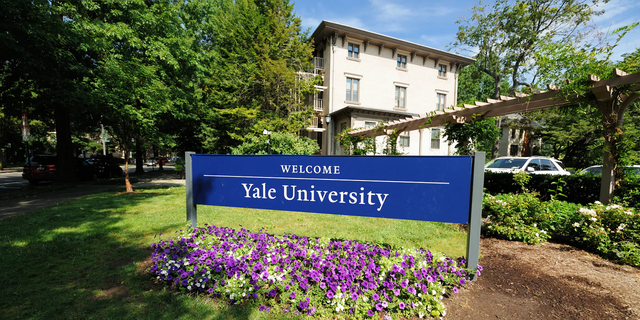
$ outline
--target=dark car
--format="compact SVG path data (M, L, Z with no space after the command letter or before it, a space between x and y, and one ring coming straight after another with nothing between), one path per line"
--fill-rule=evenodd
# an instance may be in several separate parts
M95 157L86 160L97 170L98 177L105 178L111 178L115 177L122 176L124 172L117 162L116 162L114 158L105 158Z
M38 155L30 157L30 162L25 163L23 170L22 177L27 180L32 184L37 184L41 181L52 181L56 180L57 167L56 169L57 161L57 157L53 155ZM75 158L75 172L78 179L83 180L95 180L97 177L97 171L85 159Z

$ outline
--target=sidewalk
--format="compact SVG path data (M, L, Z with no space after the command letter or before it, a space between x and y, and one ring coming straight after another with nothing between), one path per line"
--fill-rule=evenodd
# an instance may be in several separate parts
M7 173L21 172L23 171L23 167L7 167L0 170L0 174Z
M55 191L24 197L4 200L0 200L0 220L7 217L57 205L60 203L79 198L87 195L111 190L118 191L125 191L125 187L124 178L110 180L101 180L89 182L81 182L71 187ZM140 177L135 176L131 176L130 181L132 182L134 189L141 188L159 186L182 186L186 184L186 180L178 179L177 175L172 171L160 171L148 172Z

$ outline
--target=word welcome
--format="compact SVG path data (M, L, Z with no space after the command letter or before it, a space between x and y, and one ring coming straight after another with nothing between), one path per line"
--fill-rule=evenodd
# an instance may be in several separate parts
M369 205L374 206L379 205L376 210L379 211L383 208L385 202L390 194L384 193L376 193L372 191L365 192L365 188L360 186L359 191L354 191L316 190L314 185L310 185L310 189L304 189L300 188L296 185L281 185L283 198L288 201L318 202L323 203L326 201L330 203L348 204L355 205ZM243 198L275 200L279 197L276 188L267 187L267 182L257 186L251 183L241 183L245 193Z
M288 172L294 173L305 174L303 173L312 174L340 174L340 166L331 166L309 165L280 165L283 173L290 173Z

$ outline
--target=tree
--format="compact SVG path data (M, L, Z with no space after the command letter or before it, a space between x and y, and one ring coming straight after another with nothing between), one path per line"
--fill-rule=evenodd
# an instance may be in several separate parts
M627 73L640 73L640 66L637 60L640 53L640 49L626 55L623 61L617 63L611 62L611 54L617 43L611 46L583 48L572 45L560 45L551 43L544 47L538 53L542 79L557 85L562 85L560 95L572 101L593 119L593 123L598 123L604 137L603 152L603 169L600 198L602 203L608 203L615 187L619 185L624 173L621 163L628 140L624 131L624 125L625 113L638 108L638 99L640 95L640 86L637 82L621 86L606 86L601 90L594 90L594 84L602 80L610 79L623 76ZM618 35L618 42L630 30L639 24L638 23L618 29L613 33ZM562 80L570 80L564 84ZM557 76L563 74L562 78Z
M240 145L231 149L231 153L237 155L246 154L276 154L299 155L309 155L316 154L320 148L314 140L306 137L299 137L292 133L281 133L275 132L268 136L263 134L250 137ZM268 151L270 148L270 153Z
M502 92L500 85L505 77L510 76L510 96L514 93L520 85L531 87L536 78L535 63L532 59L535 52L544 44L551 42L561 44L569 44L575 42L583 36L582 30L593 15L597 15L602 13L593 9L600 0L497 0L492 7L480 4L472 8L472 18L458 20L459 27L456 40L451 46L476 52L475 56L478 69L489 75L494 81L494 98L498 100ZM530 74L532 81L527 83L523 78L523 74Z
M444 135L448 141L455 141L456 154L461 155L470 155L477 151L489 152L493 146L494 142L501 136L501 129L495 125L495 120L491 118L487 119L483 119L479 116L470 121L466 121L462 123L446 123Z
M308 110L300 111L305 88L311 87L311 81L301 81L296 72L307 69L312 56L312 44L306 41L306 33L302 32L300 19L293 14L293 5L287 0L270 0L264 1L244 0L240 1L222 0L219 5L215 14L205 20L207 33L203 34L211 41L206 42L204 48L209 54L207 62L208 76L203 85L203 119L206 126L201 137L206 150L218 153L228 153L230 148L239 144L248 136L260 133L265 129L275 132L297 132L308 120Z

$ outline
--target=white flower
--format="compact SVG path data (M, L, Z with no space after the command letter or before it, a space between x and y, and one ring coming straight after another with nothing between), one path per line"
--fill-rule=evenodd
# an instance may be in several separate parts
M534 222L533 227L537 227L537 224L535 223Z
M541 233L546 234L548 233L544 230L540 230Z
M602 205L603 204L599 201L595 201L594 204L598 205Z
M616 228L621 231L626 227L626 224L622 223Z
M594 222L598 220L594 217L591 217L590 220Z
M580 227L580 223L576 222L574 224L573 222L573 227Z

